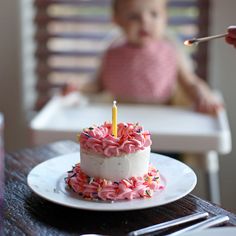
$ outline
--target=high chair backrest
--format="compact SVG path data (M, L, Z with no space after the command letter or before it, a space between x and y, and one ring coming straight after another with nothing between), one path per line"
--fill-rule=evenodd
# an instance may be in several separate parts
M36 69L37 79L37 87L38 98L36 104L36 109L39 110L49 99L54 89L60 87L67 83L85 83L94 78L99 63L99 59L105 48L117 33L111 22L110 12L110 6L111 0L35 0L36 16L35 15L36 33L35 38L37 46L36 55L37 65ZM181 42L185 39L194 37L197 35L207 35L209 0L169 0L169 24L171 28L178 36ZM196 71L201 77L206 78L207 74L207 43L196 48L190 48L188 52L193 57L196 62Z

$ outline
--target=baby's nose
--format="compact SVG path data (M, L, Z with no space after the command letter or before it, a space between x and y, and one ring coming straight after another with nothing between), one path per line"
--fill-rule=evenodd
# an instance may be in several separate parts
M151 20L151 19L149 15L148 14L144 14L142 15L140 20L143 27L146 28L149 24L150 26Z

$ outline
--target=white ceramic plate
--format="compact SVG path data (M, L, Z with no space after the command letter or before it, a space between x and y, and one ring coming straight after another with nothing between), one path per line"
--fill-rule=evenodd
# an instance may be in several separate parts
M106 202L100 201L92 201L84 200L67 188L64 179L67 175L67 171L71 170L73 165L74 165L80 161L80 155L78 152L57 157L44 162L32 169L27 178L27 182L32 191L38 195L50 201L64 206L81 209L100 211L122 211L142 209L163 205L174 201L183 197L192 191L196 184L197 180L196 176L192 169L181 162L166 156L151 153L151 162L160 172L161 176L161 180L165 187L162 191L155 192L152 198L144 199L136 199L131 201L127 200L111 202L107 201Z
M204 230L199 231L187 232L180 235L182 236L235 236L236 234L236 227L219 227L215 228L212 228Z

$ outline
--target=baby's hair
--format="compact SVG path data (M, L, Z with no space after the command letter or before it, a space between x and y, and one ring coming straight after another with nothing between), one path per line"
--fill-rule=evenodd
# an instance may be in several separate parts
M119 3L123 0L113 0L112 4L112 8L114 12L117 12L118 7Z
M113 12L117 12L119 5L122 1L129 1L127 0L113 0L112 3L112 8ZM166 4L168 0L158 0L164 2Z

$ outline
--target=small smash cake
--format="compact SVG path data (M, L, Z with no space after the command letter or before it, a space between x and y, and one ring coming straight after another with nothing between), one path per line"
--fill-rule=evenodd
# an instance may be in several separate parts
M80 149L80 163L76 164L70 172L69 170L66 182L70 188L84 198L93 200L97 199L104 200L116 200L152 197L153 192L163 188L160 184L160 177L157 169L149 164L150 158L150 149L151 141L149 132L143 130L143 127L138 124L128 123L119 123L118 126L117 137L112 136L112 123L105 123L100 126L94 126L83 130L79 137Z

